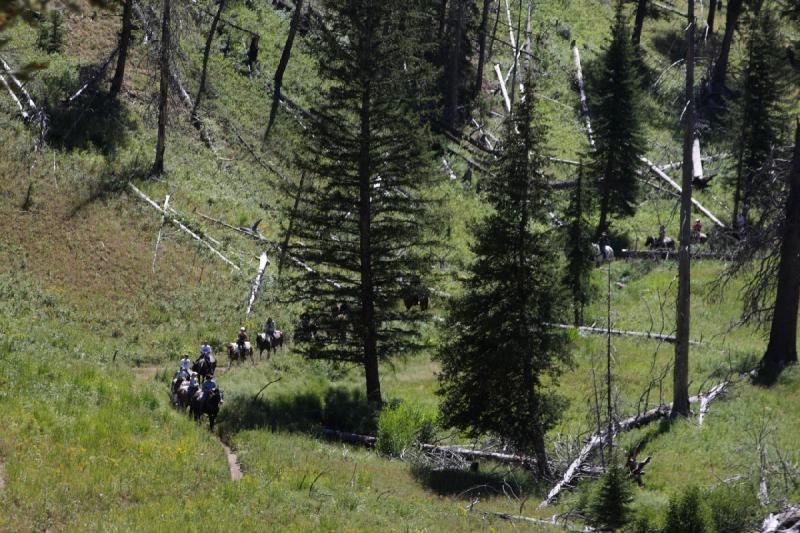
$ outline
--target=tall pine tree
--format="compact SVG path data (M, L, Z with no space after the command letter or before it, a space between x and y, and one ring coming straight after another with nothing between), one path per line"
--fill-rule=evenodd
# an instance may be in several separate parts
M591 200L590 193L586 190L583 172L583 165L581 165L575 188L566 213L567 225L567 233L565 241L565 253L567 261L567 265L564 282L572 294L574 317L574 326L583 326L583 310L590 300L591 289L590 274L594 264L589 217L591 210Z
M640 156L645 152L645 141L643 133L640 82L636 62L636 54L624 16L622 2L618 2L611 41L603 54L596 84L592 91L596 147L594 155L594 171L599 179L597 183L600 201L600 218L597 230L598 235L608 230L610 225L609 218L613 216L632 216L635 211L635 201L638 191L637 172L641 167Z
M325 0L326 21L313 45L323 90L308 127L299 163L306 174L304 194L293 191L291 197L301 198L294 230L298 244L291 247L293 253L313 268L317 274L295 278L295 294L305 302L321 333L304 344L305 353L310 357L359 363L365 368L367 399L378 406L381 402L379 360L406 352L414 347L416 313L399 312L397 302L407 280L419 275L422 267L415 252L422 241L426 206L420 195L431 175L426 132L420 125L417 111L424 105L419 96L427 90L421 36L428 21L415 17L420 12L415 0L378 1L372 0Z
M440 377L441 411L445 423L464 430L473 436L488 433L500 434L522 452L535 454L539 474L549 472L544 436L559 416L559 403L549 388L567 358L565 336L547 325L561 319L564 310L559 295L556 250L546 226L546 205L549 194L543 170L546 165L545 137L546 131L541 115L537 112L534 88L529 80L525 98L506 122L501 155L494 174L486 178L486 195L494 211L475 228L475 261L470 268L470 278L465 284L465 294L452 303L446 330L447 339L437 358L443 363Z

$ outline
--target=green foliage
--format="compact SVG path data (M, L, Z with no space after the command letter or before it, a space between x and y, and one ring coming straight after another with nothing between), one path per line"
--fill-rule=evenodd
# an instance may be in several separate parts
M533 84L529 81L525 92L527 96L506 122L503 140L503 154L494 173L486 178L487 200L495 210L475 227L474 262L470 267L470 277L465 284L465 294L451 303L445 341L437 356L442 364L440 379L442 400L441 409L444 424L462 429L473 436L491 432L501 435L525 452L535 451L542 470L546 469L543 435L558 418L561 406L549 392L546 383L557 376L566 358L566 338L545 324L561 320L562 308L560 303L555 248L545 224L548 195L544 180L546 130L538 110Z
M615 463L610 465L607 471L598 483L592 495L587 509L590 523L593 526L602 530L616 530L625 526L630 519L631 511L631 503L633 499L632 487L626 471Z
M373 434L376 426L375 421L376 416L373 405L368 402L362 389L352 388L332 387L327 390L324 397L324 409L321 422L327 427L342 431L346 431L361 434Z
M701 499L701 493L697 487L691 486L686 489L682 496L677 494L670 499L664 526L662 530L663 533L709 533L712 531L708 524L707 511Z
M595 82L591 92L590 106L594 114L594 122L596 146L593 156L593 171L597 177L597 186L600 198L600 220L597 232L607 231L610 225L609 216L628 217L635 213L638 188L637 172L641 166L639 158L646 150L640 81L636 57L636 50L631 40L621 0L618 5L610 43L599 60L599 70L593 78Z
M706 498L709 507L711 523L713 524L715 533L733 533L756 530L760 522L762 511L752 486L746 484L729 486L725 485L710 492Z
M434 409L420 405L412 400L407 400L385 407L382 411L378 420L377 449L384 453L394 455L398 455L407 447L417 442L429 442L434 434L436 422L436 413Z
M578 176L577 184L570 199L570 203L565 214L567 221L566 239L564 243L567 262L564 283L571 291L574 314L574 323L577 327L583 324L583 309L589 302L591 294L590 274L594 264L594 255L592 247L589 217L591 206L591 197L585 186L582 168Z

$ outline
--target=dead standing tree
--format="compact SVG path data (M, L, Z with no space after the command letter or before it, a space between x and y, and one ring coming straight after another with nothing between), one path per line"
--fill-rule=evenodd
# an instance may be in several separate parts
M113 79L110 87L109 94L111 98L115 98L121 90L123 83L128 50L130 44L132 29L132 18L133 0L124 0L122 19L122 26L118 43L117 65Z
M303 4L303 0L297 0L291 21L288 36L279 61L274 77L273 96L268 124L265 132L263 141L266 143L276 118L279 103L281 99L281 89L284 74L289 61L295 36L300 23Z
M194 104L191 110L191 121L194 126L199 129L202 127L199 119L197 115L197 111L203 96L206 89L207 71L209 55L215 32L220 20L221 15L226 5L226 0L220 0L217 10L212 20L205 44L202 65L202 70L197 95L195 99Z
M695 28L694 0L688 0L687 11L688 25L686 29L687 38L685 96L687 101L684 116L683 160L682 171L682 186L680 206L680 217L678 291L676 306L676 335L673 390L673 403L670 417L689 416L688 366L690 321L690 224L692 203L693 149L695 133L694 68L694 50Z
M166 126L168 107L168 89L170 81L170 48L171 44L170 33L170 14L171 0L164 0L164 3L162 19L160 59L160 80L159 103L158 132L155 160L151 172L152 175L161 175L164 171L164 160L165 144Z

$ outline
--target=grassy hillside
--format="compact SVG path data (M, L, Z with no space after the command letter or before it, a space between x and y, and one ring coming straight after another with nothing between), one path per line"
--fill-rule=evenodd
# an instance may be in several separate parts
M219 435L236 450L245 479L231 482L219 438L168 407L167 383L181 353L194 353L204 337L219 351L242 323L254 332L268 315L289 331L303 303L284 301L274 255L252 317L244 317L245 303L263 245L211 221L208 217L247 227L262 218L259 228L267 239L281 239L282 230L280 179L298 179L292 160L304 119L284 106L268 146L260 148L272 77L288 27L288 15L267 4L233 3L224 16L261 35L260 65L251 75L242 64L248 43L246 35L231 29L216 42L209 66L209 95L200 110L219 155L206 148L177 98L173 98L164 178L146 179L154 149L157 81L151 46L137 27L122 99L115 104L92 92L67 109L60 101L76 91L115 46L118 15L86 5L68 16L64 51L49 55L35 47L36 31L22 24L3 33L11 39L1 54L14 65L46 63L27 85L35 99L51 113L51 129L46 148L36 147L35 132L21 122L6 91L0 94L0 373L0 399L7 426L0 438L0 530L159 530L192 529L247 530L277 529L466 531L544 526L500 520L492 511L547 518L582 505L593 484L587 480L553 507L536 508L551 486L518 469L482 461L479 471L430 469L409 451L401 458L323 439L324 426L362 433L403 432L369 411L361 393L363 378L361 368L303 360L290 345L270 360L231 368L218 379L227 399L220 415ZM796 470L800 432L800 370L792 368L770 389L755 388L743 378L711 408L701 428L697 418L630 431L618 442L621 452L646 439L646 487L634 491L637 511L658 525L669 498L692 484L708 490L733 477L753 495L763 467L770 471L770 508L800 498ZM588 151L572 83L571 40L577 39L588 78L607 34L613 12L611 4L589 0L554 0L536 4L534 26L544 34L543 74L538 87L548 123L552 155L576 160ZM742 279L715 294L710 290L725 266L712 260L693 263L692 338L690 373L692 394L750 368L766 347L762 332L738 325ZM682 53L681 20L663 13L645 21L649 158L661 164L679 159L678 121L682 71L669 67ZM612 323L617 329L673 332L677 265L669 261L619 261L611 266ZM573 336L573 364L556 387L569 404L559 425L548 436L553 458L565 464L595 428L593 375L604 368L605 338ZM671 398L672 345L621 337L613 341L618 413L629 416ZM445 301L434 297L432 319L422 332L429 349L381 368L384 395L391 406L403 403L422 418L435 416L437 406L435 349ZM437 259L441 291L455 293L470 255L468 225L487 211L473 184L448 180L444 172L431 195L441 199L449 240ZM173 227L167 228L153 272L153 250L161 216L128 191L130 181L159 203L168 193L181 218L202 234L220 240L219 249L243 269L237 274ZM180 50L176 63L189 93L194 96L208 20L191 4L178 10ZM645 186L637 216L617 226L639 244L662 223L677 234L676 200ZM297 42L284 83L285 93L305 107L314 103L318 81L303 38ZM474 116L497 133L502 103L489 69ZM697 198L724 220L730 212L728 193L718 179ZM585 316L605 326L606 270L594 272L597 297ZM724 128L704 138L705 153L729 151ZM466 440L446 428L434 427L431 439L455 444ZM509 68L512 52L496 42L494 60ZM553 164L552 179L573 178L573 167ZM462 156L445 153L458 176L468 169ZM476 159L469 146L441 139L456 153ZM727 159L706 171L731 172ZM743 53L739 40L732 54L737 69ZM501 17L496 34L506 40L509 31ZM231 49L226 58L219 49L230 36Z

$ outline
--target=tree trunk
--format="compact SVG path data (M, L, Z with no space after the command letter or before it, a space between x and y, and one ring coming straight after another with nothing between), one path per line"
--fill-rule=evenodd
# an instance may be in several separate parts
M205 44L200 81L197 95L195 99L193 107L190 114L192 122L196 127L199 123L197 115L197 111L200 105L201 100L205 90L207 75L207 70L209 55L215 32L227 0L220 0L217 11L212 20L211 26L209 30Z
M381 406L382 402L379 375L377 347L377 332L374 305L375 297L373 283L371 238L371 159L370 155L371 141L371 91L370 82L366 82L366 86L363 91L360 114L360 130L359 179L360 183L359 206L360 273L361 323L360 327L363 328L364 359L367 399L372 405Z
M300 177L298 188L293 207L290 216L286 233L282 245L278 265L278 278L280 278L282 273L285 257L288 252L288 246L292 233L303 191L303 188L305 180L305 173L303 172Z
M491 0L484 0L479 32L479 41L478 62L474 94L477 97L480 93L483 82L483 74L485 62L486 43L488 19L490 10Z
M156 153L154 164L151 173L154 175L161 175L164 171L165 134L166 130L169 79L170 41L170 4L171 0L164 0L162 20L162 28L160 58L160 82L159 105L158 130Z
M122 23L122 27L119 39L117 62L115 74L111 84L109 93L111 98L116 98L122 87L123 82L128 50L130 42L132 27L132 6L133 0L125 0L123 7Z
M779 267L777 290L768 346L761 362L759 376L766 382L771 382L785 365L797 362L797 332L798 302L800 298L800 120L797 125L792 167L789 177L789 185L790 189L786 207L786 215Z
M281 90L283 77L290 58L293 42L300 22L303 0L296 0L295 9L291 21L287 39L274 76L274 81L273 96L268 124L262 141L266 143L275 121L280 100Z
M247 54L248 60L248 66L252 75L258 60L260 37L258 34L252 34L250 43Z
M739 17L741 13L743 0L730 0L727 7L725 31L721 45L719 54L713 68L710 87L712 94L720 94L724 89L727 72L730 51L736 25Z
M442 43L443 41L448 9L448 4L447 0L441 0L441 3L439 7L438 20L438 29L437 42Z
M639 46L645 17L648 3L647 0L638 0L632 37L632 41L634 45Z
M688 369L690 321L690 229L693 167L692 159L695 119L694 84L694 51L695 27L694 0L689 0L687 10L688 26L687 31L686 76L685 92L687 101L684 128L682 178L682 188L680 206L680 239L678 255L679 262L678 283L678 293L676 305L676 334L675 357L673 373L673 401L671 417L689 416Z
M737 223L738 215L740 211L740 207L742 191L743 154L744 150L742 141L740 145L737 165L733 207L731 222L731 227L735 230L740 230Z
M709 9L707 19L705 37L707 39L713 35L715 18L717 7L719 3L719 0L710 0Z
M608 214L610 199L610 193L608 189L603 191L600 204L600 216L598 226L596 232L596 237L599 237L604 232L608 232Z
M448 40L448 51L446 71L446 87L444 117L445 124L448 128L453 129L457 120L458 112L460 77L460 62L465 23L464 4L466 0L452 0L450 4Z

